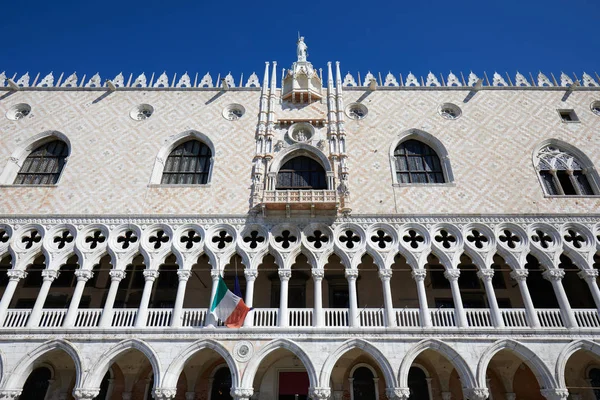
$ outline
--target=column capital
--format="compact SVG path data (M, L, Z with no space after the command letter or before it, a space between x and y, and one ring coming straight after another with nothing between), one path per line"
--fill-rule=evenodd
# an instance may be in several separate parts
M154 390L154 398L157 400L168 400L173 399L175 398L177 389L175 388L158 388Z
M329 388L321 388L315 387L317 388L310 388L309 391L310 397L315 400L326 400L330 398L331 394L331 389Z
M22 391L21 389L2 389L4 390L0 390L0 399L16 399L21 395Z
M465 388L467 389L463 389L463 392L469 400L484 400L488 399L489 396L489 392L488 388Z
M554 388L550 389L543 389L540 391L542 396L549 400L565 400L567 399L569 394L568 389L562 388Z
M525 269L514 269L510 274L511 278L519 282L525 281L529 275L529 271Z
M250 400L250 399L254 393L254 392L253 388L232 388L230 392L231 396L236 400Z
M190 278L191 274L191 271L189 270L178 270L177 273L179 280L180 281L186 281Z
M427 275L427 270L423 269L413 269L411 273L411 275L414 280L418 282L420 282L424 281Z
M258 271L254 269L245 269L244 272L245 279L248 281L253 281L257 278L258 274Z
M599 274L598 270L594 269L584 269L578 273L578 276L582 279L583 279L587 282L593 282L595 281Z
M441 392L442 400L451 400L452 394L451 392Z
M112 270L110 271L109 272L109 277L110 275L112 281L120 281L126 277L126 272L122 270Z
M278 274L280 278L280 280L285 281L289 280L291 277L292 273L291 269L279 269L278 272Z
M564 277L565 273L564 270L560 269L548 269L542 273L543 278L547 280L555 282L557 281L561 281Z
M386 394L389 400L406 400L409 398L410 394L410 389L408 388L386 388Z
M145 281L153 281L158 278L159 274L159 271L157 270L144 270L143 273L143 275L145 279Z
M7 275L9 278L9 280L16 281L26 278L28 274L26 271L15 269L11 269L7 271Z
M42 276L44 281L49 281L51 282L57 278L59 274L60 274L58 270L50 270L46 269L41 272L41 276Z
M320 280L324 278L324 268L312 268L311 271L313 279L318 280Z
M379 278L383 281L389 281L391 278L393 273L391 269L384 269L378 271Z
M74 274L77 278L77 281L81 281L86 282L93 277L93 272L89 270L83 270L79 269L74 272Z
M449 270L445 270L444 275L447 280L452 281L457 281L460 275L461 271L457 269L451 269Z
M91 400L98 396L100 392L100 388L86 389L88 388L78 388L73 390L73 395L76 400Z
M491 281L493 277L495 272L494 270L490 268L485 268L487 269L482 269L477 272L477 274L478 278L484 281Z
M221 276L221 271L215 269L211 269L210 272L210 273L212 280L218 280Z
M345 277L349 280L353 280L357 279L359 274L359 270L357 269L345 269Z

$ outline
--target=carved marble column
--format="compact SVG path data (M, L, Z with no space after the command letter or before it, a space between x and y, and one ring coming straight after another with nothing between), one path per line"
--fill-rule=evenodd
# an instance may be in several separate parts
M530 328L539 328L540 324L538 316L533 304L528 287L526 281L529 271L525 269L516 269L509 274L518 284L521 295L523 300L527 318Z
M154 399L157 400L171 400L175 398L177 389L175 388L158 388L154 390Z
M248 307L253 308L254 287L255 281L258 275L258 270L253 270L245 269L244 272L246 283L245 303ZM245 319L243 326L248 327L252 327L254 319L254 311L250 310Z
M349 327L357 327L360 325L360 321L358 319L358 312L357 295L356 282L359 273L358 269L345 269L345 275L347 279L349 288Z
M478 277L483 281L490 309L491 316L493 325L498 328L504 328L504 322L497 301L494 288L492 282L493 276L495 271L492 269L483 269L477 272Z
M484 400L488 399L489 395L489 391L488 388L463 388L463 393L466 399L471 400Z
M82 270L80 269L73 272L77 279L77 282L69 306L63 325L65 328L74 326L74 325L78 312L79 305L82 297L86 282L93 277L93 272L90 270Z
M215 269L211 269L210 273L211 275L212 283L210 299L208 307L208 312L205 321L206 326L212 325L216 326L218 322L216 318L210 311L215 298L217 289L221 275L220 271Z
M21 395L22 391L21 389L2 389L4 390L0 390L0 399L15 400Z
M109 273L111 279L111 283L99 324L99 327L103 328L111 326L114 313L114 304L119 286L122 279L124 279L126 275L126 271L116 270L110 270Z
M386 327L393 327L397 326L395 317L394 313L392 297L390 281L392 276L392 269L385 269L383 270L379 270L379 277L382 282L383 292L384 306L386 322Z
M421 327L432 327L431 317L428 306L427 298L424 281L427 273L426 269L418 269L414 270L413 269L411 274L417 285L417 291L419 303L419 308Z
M43 309L44 304L46 300L48 293L52 283L59 275L59 271L55 270L50 270L46 269L41 272L43 282L37 297L33 308L27 323L26 327L29 328L37 327L39 324Z
M589 287L594 300L594 302L600 315L600 290L597 283L598 270L594 269L587 269L577 273L580 278L585 280ZM1 311L1 302L0 304L0 313Z
M562 284L562 280L565 273L563 269L548 269L542 274L545 279L551 282L558 301L563 322L567 328L576 328L578 325L575 318Z
M289 280L291 277L291 269L280 269L278 272L280 279L280 303L278 317L278 327L287 327L289 318L288 307L288 288Z
M542 389L541 391L541 395L545 397L548 400L565 400L568 398L569 394L568 389L556 388L552 389Z
M11 269L7 271L7 276L9 277L9 281L5 289L4 293L0 302L0 327L3 326L7 311L16 289L20 280L27 277L27 271Z
M310 388L309 391L309 397L313 400L326 400L330 399L331 395L331 389L329 388Z
M468 324L462 301L460 290L458 283L458 279L460 275L460 270L456 269L453 269L444 271L444 275L450 283L454 305L455 315L457 327L464 328L468 327Z
M78 389L74 389L73 392L73 396L75 400L91 400L98 396L100 392L100 388L90 389L84 389L80 388Z
M313 316L314 320L313 322L315 327L324 327L324 319L322 303L322 281L324 277L324 268L314 268L311 270L314 283L314 305Z
M145 282L141 300L138 310L135 325L136 328L145 327L147 323L148 309L154 281L158 278L159 274L159 270L144 270L143 275L145 279Z
M386 394L389 400L406 400L409 398L410 394L410 389L408 388L386 388Z
M252 396L254 391L253 388L232 388L230 393L234 400L250 400Z
M182 321L183 307L187 282L191 275L191 271L187 270L177 270L178 279L178 287L173 312L171 324L172 327L182 327Z

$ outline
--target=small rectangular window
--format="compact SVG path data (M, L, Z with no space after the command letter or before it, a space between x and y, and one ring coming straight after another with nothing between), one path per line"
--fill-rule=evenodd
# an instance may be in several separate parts
M579 120L574 110L572 109L564 109L560 110L557 110L559 114L562 121L567 123L574 122L579 122Z

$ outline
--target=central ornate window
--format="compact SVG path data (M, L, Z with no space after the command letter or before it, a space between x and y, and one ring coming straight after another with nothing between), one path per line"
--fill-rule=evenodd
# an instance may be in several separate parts
M165 163L161 183L164 184L208 184L212 154L210 148L205 144L197 140L190 140L178 145L169 155Z
M14 182L17 185L32 185L55 184L57 183L66 161L69 152L67 144L60 140L56 139L48 142L36 148L28 155L20 169Z
M537 155L537 169L545 191L549 195L592 195L596 194L594 187L582 160L570 153L553 145L546 145L540 149Z
M421 183L425 184L434 183L445 183L442 166L439 158L436 152L426 144L418 140L410 139L399 144L394 151L394 155L396 174L398 183Z
M303 156L298 156L286 162L280 169L277 175L277 181L276 190L296 190L327 189L327 183L325 171L321 164L309 157Z

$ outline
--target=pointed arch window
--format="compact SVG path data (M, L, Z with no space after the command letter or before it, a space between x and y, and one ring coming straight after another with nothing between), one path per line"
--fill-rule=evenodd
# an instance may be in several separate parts
M304 156L298 156L288 161L282 165L278 172L276 189L279 190L314 190L327 189L327 182L325 170L321 164L310 157Z
M180 144L171 151L165 163L161 181L162 184L207 184L209 181L212 157L212 153L209 147L205 144L197 140L190 140Z
M598 191L594 184L594 180L588 175L589 168L587 168L582 160L571 153L560 148L554 145L546 145L540 149L537 155L537 163L536 167L544 190L546 194L551 195L567 196L572 195L596 195Z
M15 179L14 184L19 185L33 185L56 184L64 167L69 151L67 144L61 140L57 139L45 143L34 149L25 159Z
M414 139L410 139L400 143L395 149L394 157L397 181L399 183L416 183L420 184L443 183L445 182L442 165L440 159L435 150L423 142Z

